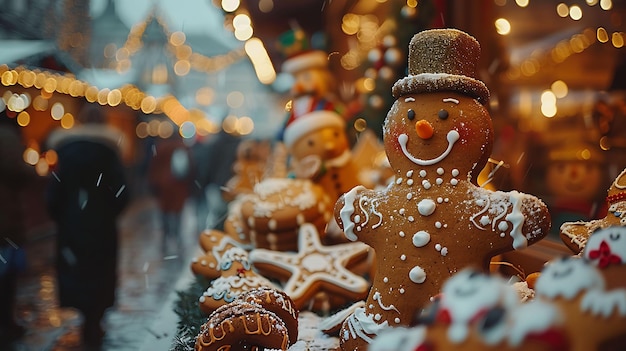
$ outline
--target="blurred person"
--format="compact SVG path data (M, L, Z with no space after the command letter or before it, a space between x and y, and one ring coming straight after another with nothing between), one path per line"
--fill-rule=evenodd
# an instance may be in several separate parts
M107 308L114 305L117 281L118 231L117 220L130 200L119 147L122 137L121 132L107 125L103 111L96 105L87 105L79 113L76 126L68 130L60 129L52 132L48 139L48 146L58 153L58 163L49 180L46 197L48 210L57 227L56 267L57 271L59 302L61 307L75 307L82 313L84 320L82 332L83 342L88 349L99 349L104 334L100 323Z
M208 202L208 217L206 220L206 229L217 229L222 230L227 214L227 204L222 194L223 190L227 183L234 175L234 165L237 158L237 148L242 139L238 135L229 133L222 129L214 135L207 144L208 151L205 159L202 161L207 168L206 178L199 178L205 186Z
M163 233L162 242L164 254L169 255L182 250L181 222L182 212L186 202L191 194L193 178L193 167L190 153L188 148L177 133L168 138L157 140L149 166L148 177L150 188L157 201L161 214ZM175 242L176 249L170 242Z
M21 138L21 132L15 118L9 118L4 109L0 114L0 349L7 347L25 333L25 329L16 322L15 315L16 290L19 273L25 269L26 261L22 246L26 240L26 227L24 222L21 201L21 193L36 176L34 168L26 164L23 159L23 155L25 148Z

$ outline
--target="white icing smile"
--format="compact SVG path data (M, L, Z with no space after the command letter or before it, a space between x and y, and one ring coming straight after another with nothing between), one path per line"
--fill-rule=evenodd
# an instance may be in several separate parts
M398 136L398 141L402 149L403 153L409 160L418 165L422 166L426 166L435 164L441 161L447 157L451 151L456 141L458 141L460 137L458 131L454 130L450 130L447 134L447 138L448 144L447 148L442 154L435 158L427 160L420 159L410 154L407 148L408 138L408 134L402 134Z

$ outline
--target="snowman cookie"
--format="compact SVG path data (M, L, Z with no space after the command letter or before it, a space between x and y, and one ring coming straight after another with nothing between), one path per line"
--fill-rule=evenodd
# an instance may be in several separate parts
M568 350L578 351L589 350L615 350L623 348L623 341L626 336L626 289L622 287L612 289L609 282L604 277L596 263L585 258L573 257L566 257L561 259L553 260L545 267L537 280L535 292L537 300L549 303L555 308L561 319L564 332L569 345ZM623 275L619 278L623 281Z
M515 289L498 276L491 276L470 268L461 271L449 279L444 285L441 299L431 307L433 316L425 319L425 323L413 328L399 327L386 331L376 338L369 347L369 351L395 351L422 350L426 351L445 350L463 351L484 350L502 351L515 350L543 350L550 351L567 350L568 343L561 316L557 308L548 302L534 301L523 304L517 299Z
M616 288L620 287L626 289L626 226L612 226L604 228L599 228L594 231L588 239L584 250L582 256L592 262L599 269L605 280L608 288Z
M576 254L580 253L584 248L588 238L596 229L614 225L626 227L626 167L616 178L608 190L606 201L609 207L606 217L599 219L586 222L582 221L574 222L567 222L560 226L560 236L564 243Z
M415 35L411 41L409 59L409 75L395 83L392 91L396 99L387 116L383 129L385 151L396 179L383 191L368 190L359 185L343 195L335 205L335 218L349 240L363 242L374 248L376 255L376 274L365 305L347 318L340 334L343 350L363 350L376 334L389 327L410 325L417 314L440 290L444 281L462 268L473 265L488 271L490 257L503 252L523 248L538 241L549 233L550 217L545 203L535 197L518 192L492 191L476 186L476 178L486 163L491 151L494 137L490 115L484 106L490 94L482 82L473 78L480 49L478 42L466 33L452 29L424 31Z

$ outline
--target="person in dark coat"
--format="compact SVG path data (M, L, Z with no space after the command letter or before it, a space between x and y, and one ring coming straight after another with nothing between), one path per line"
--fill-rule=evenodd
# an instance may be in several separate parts
M50 215L57 225L57 236L56 263L60 306L77 308L84 315L83 342L87 345L100 346L104 333L101 327L101 321L106 309L114 304L117 279L118 235L117 219L129 201L129 190L126 186L124 167L121 161L118 148L122 134L106 125L103 111L95 105L88 105L78 116L79 125L69 130L54 131L49 138L49 145L58 155L58 163L50 178L47 194L47 204Z
M162 243L162 248L165 255L180 253L182 248L181 223L182 212L192 189L194 169L189 150L179 135L175 134L169 138L157 140L153 156L150 162L148 176L150 188L157 201L161 214L163 232ZM174 240L175 244L170 242Z
M24 328L15 321L15 306L18 275L25 268L26 260L23 249L26 231L21 200L22 191L37 177L33 168L24 162L23 157L25 146L22 142L20 131L15 118L8 118L5 109L0 112L0 350L24 334Z

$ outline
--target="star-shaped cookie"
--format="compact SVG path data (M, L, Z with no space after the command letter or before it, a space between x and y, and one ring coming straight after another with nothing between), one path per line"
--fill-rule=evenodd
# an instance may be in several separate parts
M285 281L283 291L292 298L297 308L301 309L315 294L322 291L354 299L364 298L370 288L367 280L350 271L349 267L366 259L369 253L369 246L363 243L358 242L326 246L322 245L316 227L311 224L303 224L299 230L298 239L298 252L282 252L263 249L256 249L250 252L249 259L256 269L260 271L263 275Z

